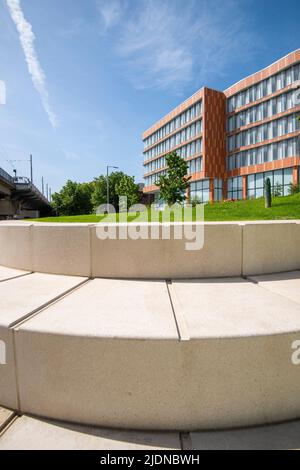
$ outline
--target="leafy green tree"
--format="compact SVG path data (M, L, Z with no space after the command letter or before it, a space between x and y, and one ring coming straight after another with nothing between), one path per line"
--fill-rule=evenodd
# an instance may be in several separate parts
M94 209L101 205L106 203L107 195L107 187L106 182L107 180L105 176L101 175L93 180L93 190L91 200L92 200L92 204Z
M91 213L93 208L91 198L93 187L91 183L79 183L68 180L64 187L58 192L53 194L52 198L52 202L53 208L56 213L60 215L76 215L87 214Z
M191 177L187 177L188 169L188 165L186 161L182 158L178 156L176 152L172 152L166 156L166 162L168 167L166 175L161 175L155 185L159 187L160 191L160 195L163 200L170 206L176 203L182 203L186 198L185 193L189 185L189 181Z
M98 176L100 177L94 179L93 183L94 187L92 195L92 204L95 209L102 204L107 204L107 177L103 175ZM109 188L109 203L113 205L118 212L119 197L116 191L116 187L124 176L127 176L122 172L113 172L108 176Z
M127 204L128 208L134 204L138 203L140 199L139 188L138 184L135 183L135 178L127 175L123 175L119 182L117 184L115 189L117 194L119 197L124 196L128 197L127 198Z

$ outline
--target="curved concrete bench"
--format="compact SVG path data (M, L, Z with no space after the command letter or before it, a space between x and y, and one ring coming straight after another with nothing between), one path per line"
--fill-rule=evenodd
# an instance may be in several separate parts
M98 225L78 224L57 224L10 222L0 222L0 264L12 268L38 272L67 275L108 278L165 279L208 278L262 274L300 269L300 221L289 221L275 222L268 222L175 224L170 224L170 239L163 239L168 233L168 226L130 223L131 236L137 239L122 239L124 226L117 226L115 238L102 240L97 237ZM138 239L145 231L151 236L151 230L157 230L156 238ZM177 240L178 230L182 230L183 237ZM193 235L197 234L198 246L194 243ZM186 249L192 245L193 250ZM204 243L202 247L202 235Z
M99 279L89 280L82 278L36 274L30 274L0 283L0 339L5 339L7 346L7 364L0 369L0 405L39 416L100 426L132 429L187 430L246 426L296 418L300 416L300 365L293 364L292 357L297 357L296 341L300 341L300 271L285 274L257 277L246 280L241 278L189 280L170 282ZM5 297L11 300L5 310Z

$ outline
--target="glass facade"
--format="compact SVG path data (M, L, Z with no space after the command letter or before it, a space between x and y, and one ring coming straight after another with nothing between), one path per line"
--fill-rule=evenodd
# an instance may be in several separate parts
M243 181L242 177L235 177L233 178L229 178L227 181L227 198L230 199L242 199L243 197Z
M288 169L277 170L269 172L260 173L249 175L247 177L247 198L258 198L264 196L264 185L267 178L269 178L271 182L272 192L274 196L286 196L290 194L290 186L293 181L293 168L286 168Z
M158 172L148 176L144 178L145 184L145 186L150 186L155 185L160 176L166 174L166 170L164 170L159 172Z
M291 109L295 106L293 100L293 91L282 94L269 100L263 102L257 105L247 108L247 109L227 118L227 131L232 132L241 127L247 125L269 118L273 117L273 116Z
M202 157L198 157L200 158L193 159L189 161L188 162L188 175L190 175L194 173L201 172L202 170Z
M238 168L260 164L299 155L299 143L297 138L291 138L293 139L283 140L279 142L262 146L247 150L231 155L227 159L227 170L232 170Z
M223 183L222 179L214 179L214 201L222 201L223 197Z
M188 144L183 146L176 150L177 154L183 158L189 158L201 154L202 148L201 143L201 139L192 142ZM158 169L163 168L166 166L166 161L165 156L154 160L144 165L144 172L145 174Z
M183 158L187 158L192 157L192 156L201 154L202 150L202 139L199 139L181 147L176 150L177 154Z
M237 148L252 145L258 143L288 134L296 131L300 129L300 123L297 118L297 114L291 114L291 115L277 119L262 125L253 127L250 129L243 131L228 138L227 142L228 144L228 151L231 152Z
M202 131L202 121L200 120L185 128L181 131L173 135L150 149L144 153L144 161L154 158L161 154L167 153L173 148L200 135Z
M201 203L205 203L209 202L209 188L210 186L209 179L204 179L206 180L195 181L197 182L192 182L190 185L190 197L191 201L195 198L197 197Z
M145 149L150 146L154 144L165 137L181 127L185 126L186 124L202 114L202 101L199 101L194 105L189 108L185 111L172 120L170 121L144 140L144 147Z
M202 157L198 157L187 162L188 166L188 175L202 171ZM165 174L167 170L163 170L152 175L150 175L144 178L145 180L145 184L146 186L154 184L154 183L158 178L161 174ZM152 164L156 163L156 161L155 160ZM153 171L155 170L151 170L149 171Z
M249 104L262 98L272 94L282 89L300 79L300 64L296 64L246 89L229 98L227 102L227 111L230 113L243 106Z

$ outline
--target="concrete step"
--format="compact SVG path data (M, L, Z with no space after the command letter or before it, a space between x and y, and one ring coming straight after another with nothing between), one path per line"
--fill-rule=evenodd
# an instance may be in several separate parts
M280 424L242 429L230 430L211 432L194 432L190 434L191 449L196 450L300 450L300 421L294 421Z
M40 419L26 416L22 416L14 420L0 435L0 450L127 450L131 451L138 450L219 450L300 450L300 421L289 422L273 425L233 430L186 433L182 434L174 432L165 433L159 432L124 431L120 430L78 425L70 423Z
M10 268L2 266L0 266L0 282L10 279L29 274L29 271L25 271L17 269Z
M132 450L172 450L181 449L179 433L140 432L104 429L100 428L83 426L67 423L36 419L28 416L22 416L13 422L13 423L0 437L0 450Z
M292 363L293 344L300 339L300 303L297 296L300 288L300 272L280 274L280 281L264 277L264 282L236 278L165 282L96 279L85 282L84 278L32 274L0 284L0 299L9 299L0 310L0 338L7 341L8 361L1 371L0 403L24 413L60 420L117 429L170 430L188 431L256 425L297 418L300 414L300 367Z
M12 420L15 415L15 414L13 411L0 407L0 432L5 428L8 423Z
M24 276L8 280L0 283L0 352L2 352L0 359L0 404L7 406L9 408L18 409L19 407L17 396L16 375L16 363L14 339L14 326L65 294L85 281L85 278L34 273Z
M293 271L286 273L281 273L268 275L254 276L249 277L249 279L256 283L261 287L294 301L300 304L300 287L299 285L300 271Z
M254 284L245 279L238 278L173 281L173 291L180 304L181 315L183 315L191 339L224 338L243 338L257 336L267 336L287 333L300 330L300 318L299 314L300 298L300 271L279 275L285 285L289 295L283 295L283 288L279 290L279 284L264 275L266 282L262 285L257 278L258 285ZM265 288L268 279L268 285L273 287Z

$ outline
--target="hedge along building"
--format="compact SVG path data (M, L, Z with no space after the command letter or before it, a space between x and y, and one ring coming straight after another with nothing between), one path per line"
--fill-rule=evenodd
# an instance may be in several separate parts
M280 194L288 195L291 183L299 184L300 157L299 152L300 124L296 117L300 114L300 99L296 96L300 86L300 48L264 69L240 81L223 92L205 87L201 89L156 123L143 134L144 150L144 192L159 197L159 190L155 183L160 175L166 172L166 155L174 150L188 162L188 173L191 177L190 198L197 197L203 202L216 201L228 198L239 199L258 197L263 196L264 180L269 177L273 188Z

